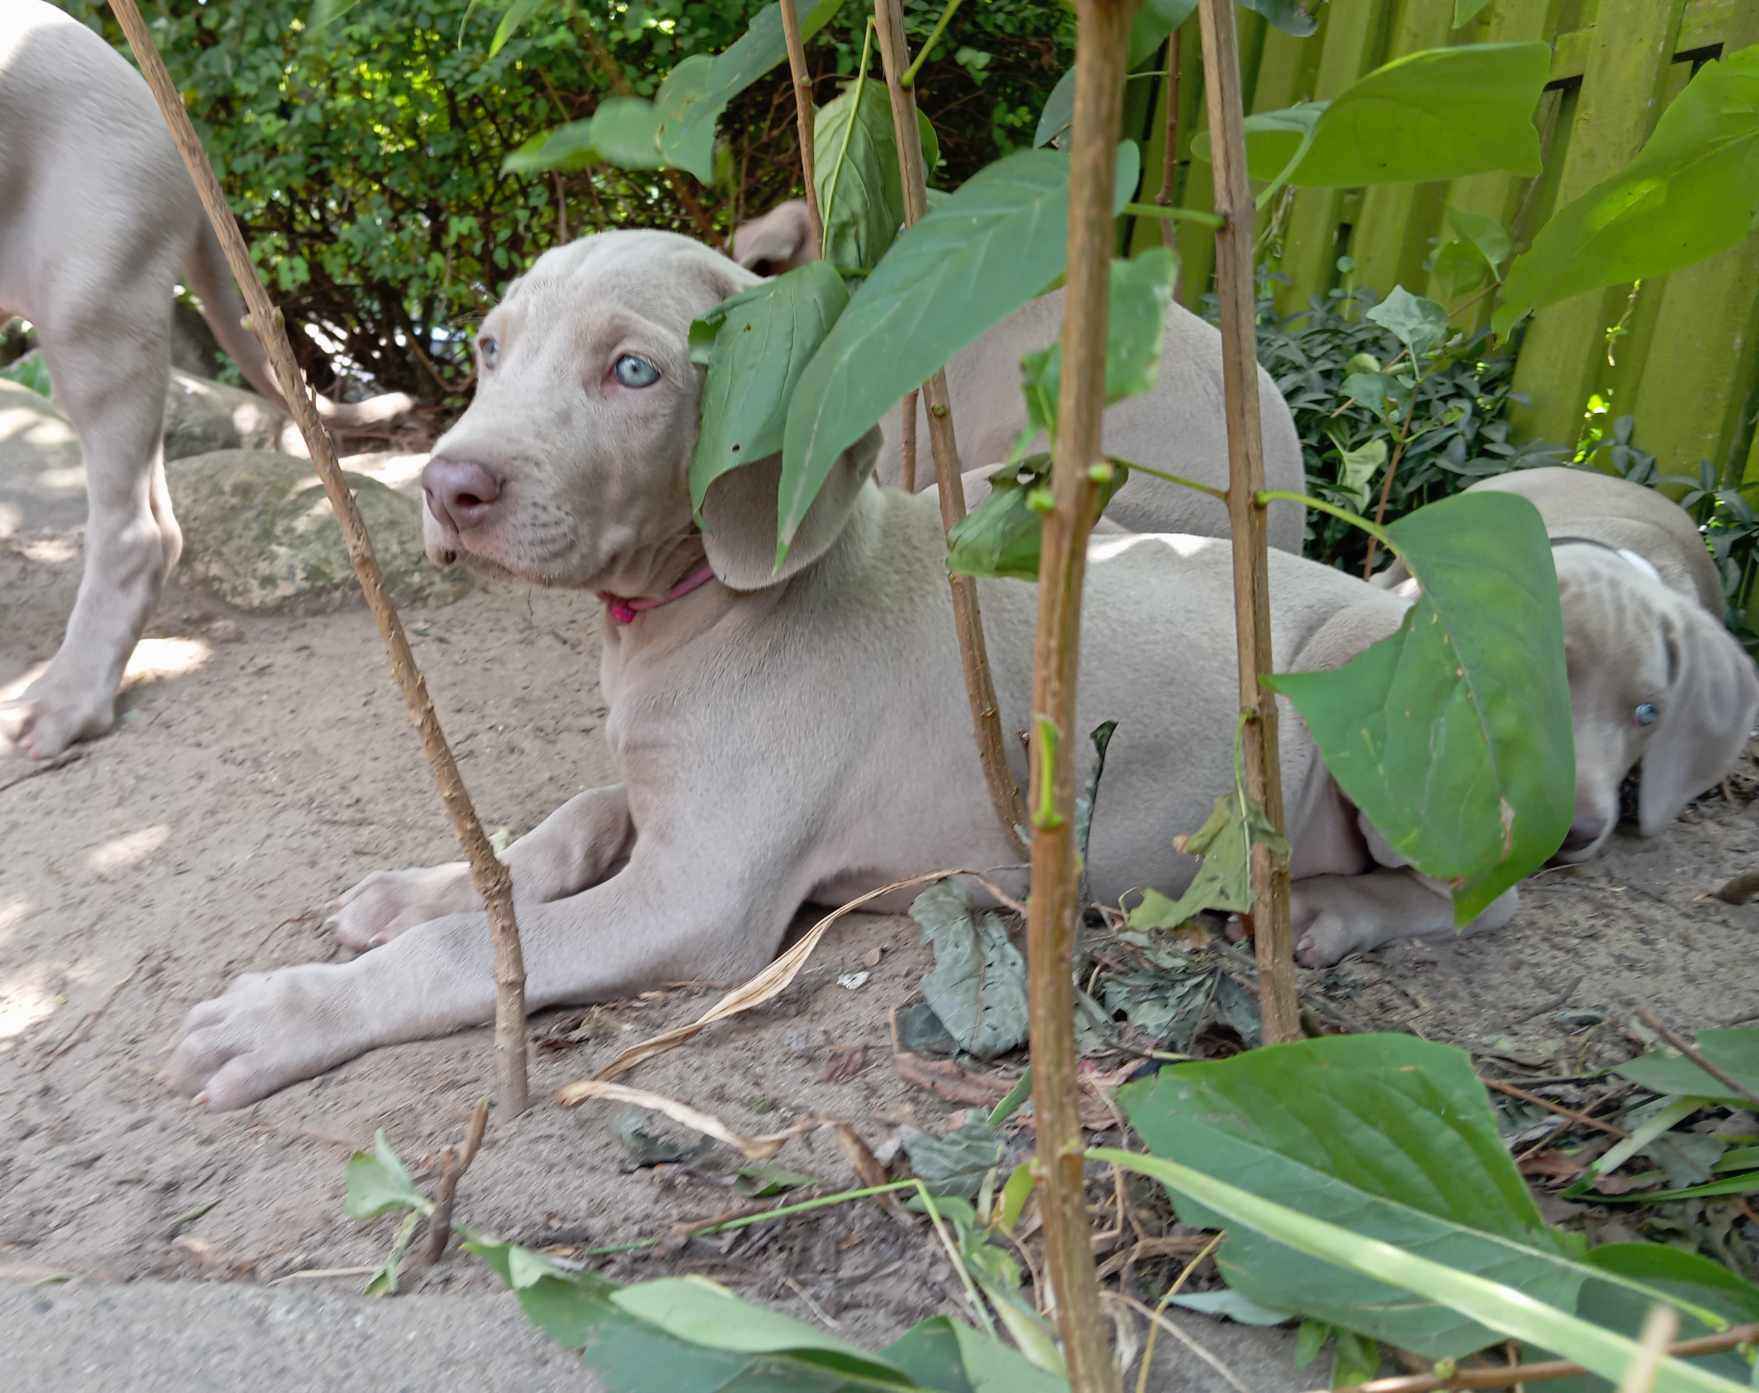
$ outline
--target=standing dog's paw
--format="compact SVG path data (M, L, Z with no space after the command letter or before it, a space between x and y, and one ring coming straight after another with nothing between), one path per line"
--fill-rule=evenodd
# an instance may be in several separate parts
M340 974L347 965L313 964L239 977L222 996L198 1004L187 1015L165 1075L173 1088L218 1111L245 1106L300 1080L314 1076L364 1051L372 1043L360 1028Z
M333 904L326 925L343 945L361 951L380 946L411 927L454 913L468 912L481 907L471 883L467 863L460 861L431 867L374 872L356 884Z
M34 760L46 761L57 757L78 741L95 738L110 731L115 724L114 697L107 697L99 701L58 700L55 693L42 691L40 682L17 700L0 702L0 744L10 745Z

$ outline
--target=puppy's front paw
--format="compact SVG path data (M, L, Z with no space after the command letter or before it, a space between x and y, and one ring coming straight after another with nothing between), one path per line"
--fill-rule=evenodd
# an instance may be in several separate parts
M1304 929L1297 928L1294 958L1300 966L1311 968L1327 967L1336 963L1361 946L1346 922L1330 911L1322 911L1314 916Z
M356 884L334 904L327 925L342 944L359 952L382 945L409 928L454 913L468 912L479 907L466 864L461 861L431 867L374 872Z
M33 760L46 761L61 755L74 743L106 734L116 724L113 696L67 694L45 689L38 682L19 699L0 703L0 744L10 745Z
M366 1050L372 1043L358 1020L343 976L348 965L313 964L239 977L220 997L201 1003L188 1013L166 1074L173 1088L218 1111L245 1106L302 1079L314 1076Z

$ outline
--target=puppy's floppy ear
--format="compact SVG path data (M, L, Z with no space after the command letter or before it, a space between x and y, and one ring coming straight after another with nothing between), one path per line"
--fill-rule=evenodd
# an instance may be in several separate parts
M780 583L820 558L842 532L851 510L872 472L882 436L874 426L839 456L794 537L780 570L774 569L778 528L778 493L782 464L780 454L723 473L710 485L702 506L702 524L706 554L717 579L734 590L758 590Z
M1691 798L1711 787L1728 772L1748 740L1759 705L1759 677L1751 660L1722 623L1694 603L1678 598L1662 618L1662 634L1672 678L1662 714L1643 756L1638 805L1639 830L1643 836L1655 835L1671 821Z
M803 200L791 200L780 205L761 217L743 224L735 230L733 237L732 259L745 268L766 276L777 275L818 258L818 251L807 206Z

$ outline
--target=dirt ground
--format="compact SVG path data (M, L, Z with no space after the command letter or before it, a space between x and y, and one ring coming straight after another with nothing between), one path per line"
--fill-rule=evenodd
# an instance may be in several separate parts
M65 766L30 778L0 761L0 1171L0 1271L263 1281L377 1262L391 1224L358 1225L342 1215L343 1160L381 1128L412 1162L458 1137L491 1069L488 1031L380 1051L241 1112L211 1117L168 1093L156 1073L183 1012L242 972L333 955L321 925L325 903L370 870L449 858L450 835L365 611L296 620L230 615L198 593L174 586L137 656L120 729ZM1328 995L1362 1024L1405 1029L1508 1057L1569 1061L1583 1020L1648 1004L1679 1026L1721 1026L1759 1014L1753 950L1759 905L1734 908L1702 895L1759 861L1759 816L1739 780L1734 803L1713 795L1656 841L1621 839L1598 865L1539 877L1511 928L1477 939L1406 945L1328 973ZM877 1144L904 1122L933 1128L953 1107L901 1082L891 1067L888 1014L911 997L928 961L908 920L853 917L827 940L797 985L773 1006L725 1025L624 1080L706 1107L738 1130L768 1132L810 1113L849 1119ZM442 610L408 613L419 657L486 825L523 831L579 789L609 778L597 684L597 607L588 597L485 588ZM534 1109L508 1126L497 1122L460 1195L461 1219L524 1242L585 1247L649 1235L741 1203L726 1185L671 1169L628 1172L605 1104L565 1111L542 1100L640 1037L698 1014L714 993L682 989L638 1004L541 1016L533 1070ZM959 1297L950 1268L873 1206L851 1206L813 1220L618 1260L619 1276L702 1270L807 1319L836 1319L854 1337L883 1338ZM53 652L78 579L75 532L28 523L0 546L0 691ZM824 1133L786 1149L779 1161L843 1185L849 1164ZM418 1278L423 1289L488 1289L495 1280L472 1261L452 1261ZM865 1068L846 1081L823 1082L833 1053L866 1046ZM877 945L884 956L858 991L836 984ZM358 1285L352 1275L292 1280Z

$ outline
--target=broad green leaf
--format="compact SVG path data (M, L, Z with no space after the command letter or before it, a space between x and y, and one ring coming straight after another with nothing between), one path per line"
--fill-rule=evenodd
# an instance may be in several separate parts
M1262 1305L1310 1316L1436 1358L1459 1357L1506 1333L1600 1369L1614 1345L1595 1346L1588 1327L1566 1314L1588 1280L1612 1281L1647 1298L1662 1299L1657 1288L1622 1274L1601 1272L1567 1255L1571 1243L1545 1226L1497 1132L1493 1111L1464 1051L1404 1036L1363 1035L1270 1046L1223 1062L1177 1065L1119 1091L1120 1104L1157 1159L1126 1160L1123 1152L1088 1153L1162 1179L1172 1189L1181 1222L1229 1230L1217 1260L1230 1287Z
M1536 42L1520 44L1474 44L1414 52L1363 76L1328 103L1304 103L1294 108L1255 115L1245 120L1249 169L1254 180L1271 181L1297 154L1310 130L1311 142L1288 177L1291 184L1309 187L1342 187L1450 179L1497 169L1537 176L1541 166L1540 141L1531 118L1550 72L1550 45ZM1208 160L1208 132L1199 133L1192 153Z
M937 1136L911 1127L901 1130L902 1144L909 1158L912 1173L935 1195L971 1199L976 1197L987 1173L1002 1163L1004 1144L1000 1132L981 1117L974 1117L955 1131Z
M1365 318L1388 329L1406 348L1419 371L1424 361L1445 339L1448 329L1446 310L1434 301L1410 294L1402 285L1396 285L1386 298L1367 311Z
M1657 1049L1614 1069L1623 1077L1659 1093L1702 1098L1726 1105L1751 1107L1751 1103L1685 1057L1669 1049ZM1759 1027L1701 1030L1694 1043L1703 1057L1752 1091L1759 1094Z
M573 122L541 132L531 137L503 158L502 170L509 173L527 173L551 169L574 170L585 168L600 162L602 158L592 140L592 122L590 118Z
M1001 468L991 476L989 494L949 531L947 567L951 574L988 578L1007 578L1036 582L1041 553L1043 514L1030 504L1034 493L1048 486L1049 455L1035 455L1014 466ZM1122 470L1117 470L1114 486L1121 483Z
M703 389L701 425L689 472L692 507L699 513L711 482L734 467L773 456L780 451L788 404L802 371L849 300L844 284L833 265L819 260L765 281L724 302L691 326L692 350L706 348L707 374Z
M995 912L976 913L968 889L951 881L943 881L924 890L912 903L911 914L921 928L924 941L933 947L935 964L922 983L923 994L937 1016L963 1050L983 1060L1018 1047L1026 1038L1028 1022L1025 960Z
M1465 924L1541 864L1559 847L1571 821L1574 780L1573 726L1552 550L1536 508L1516 495L1468 492L1417 510L1386 529L1392 545L1423 589L1397 631L1331 672L1275 674L1261 680L1293 702L1345 793L1405 860L1453 887L1456 922Z
M1201 865L1183 894L1173 901L1150 889L1128 915L1128 927L1138 930L1177 928L1205 909L1246 913L1251 907L1250 848L1254 842L1265 844L1278 856L1288 856L1289 843L1272 826L1262 810L1236 789L1218 798L1203 826L1186 840L1180 851L1202 858Z
M571 1272L556 1266L540 1254L511 1243L503 1243L484 1236L468 1237L462 1246L482 1259L515 1294L527 1319L564 1348L578 1350L609 1326L632 1323L608 1300L616 1285L590 1272Z
M367 1219L392 1209L407 1208L425 1215L432 1212L433 1204L416 1186L410 1173L380 1128L375 1133L373 1150L353 1153L345 1168L345 1188L344 1211L351 1219Z
M503 15L492 38L488 55L493 58L534 13L548 4L550 0L513 0Z
M917 1386L940 1393L1067 1393L1067 1381L1038 1367L1007 1346L944 1315L920 1323L882 1352L889 1363L905 1371Z
M1467 240L1456 238L1447 241L1438 248L1433 263L1433 274L1442 292L1451 299L1479 289L1492 279L1492 270L1479 250Z
M1488 4L1490 0L1454 0L1453 28L1458 29L1472 22Z
M1590 1267L1639 1281L1682 1302L1718 1316L1730 1324L1759 1320L1759 1289L1725 1267L1698 1254L1659 1244L1633 1242L1606 1245L1589 1250L1584 1259ZM1634 1338L1639 1335L1651 1302L1617 1284L1591 1280L1586 1282L1577 1313L1601 1326ZM1691 1359L1694 1366L1736 1381L1746 1380L1751 1372L1744 1357L1734 1351ZM1599 1393L1609 1387L1604 1380L1580 1375L1555 1382L1556 1393ZM1677 1339L1689 1339L1718 1330L1684 1310Z
M844 272L870 272L896 238L905 217L899 161L889 101L883 82L864 80L848 84L837 97L817 110L814 128L815 186L824 223L823 257ZM925 169L932 169L938 158L938 142L925 115L917 113Z
M1479 253L1494 272L1498 272L1512 253L1513 241L1507 228L1496 218L1466 210L1450 208L1447 213L1447 221L1457 234Z
M1527 311L1601 287L1664 275L1741 242L1759 225L1759 45L1705 64L1661 116L1643 150L1628 166L1555 213L1509 270L1492 328L1504 333Z
M575 170L606 162L628 169L659 169L668 163L659 146L659 120L653 104L641 98L616 96L604 98L591 118L570 123L536 135L506 156L502 168L508 172L529 173L552 169Z
M1156 383L1165 333L1165 318L1178 268L1177 254L1165 246L1155 246L1128 260L1116 259L1110 264L1108 284L1108 325L1105 368L1105 401L1107 405L1152 389ZM1020 439L1027 443L1040 431L1054 438L1061 377L1062 346L1060 340L1022 360L1023 391L1026 397L1028 422Z
M1340 463L1338 480L1339 488L1347 494L1358 511L1366 510L1370 495L1370 485L1386 464L1389 455L1385 437L1376 437L1365 444L1354 449L1346 449L1336 443Z
M840 453L961 349L1040 292L1062 271L1067 254L1068 159L1055 152L1029 149L987 166L895 243L859 289L798 382L787 421L782 475L780 540L785 550ZM1135 145L1126 141L1118 152L1113 211L1118 213L1134 191L1140 160Z
M1196 9L1196 0L1147 0L1135 14L1128 44L1127 62L1133 77L1172 31L1184 23ZM1045 101L1033 138L1034 147L1047 146L1071 127L1073 119L1075 74L1072 66L1060 78Z
M1315 32L1318 23L1315 13L1321 0L1238 0L1242 7L1261 15L1274 27L1297 37L1308 37Z
M1172 1298L1172 1304L1213 1316L1223 1316L1242 1324L1261 1326L1275 1326L1285 1324L1293 1318L1291 1313L1270 1308L1255 1302L1229 1287L1224 1286L1210 1291L1177 1295Z

